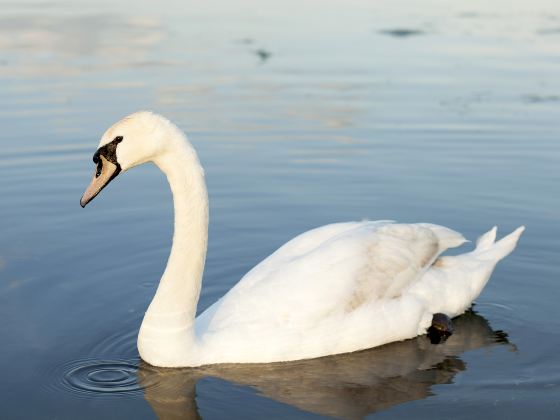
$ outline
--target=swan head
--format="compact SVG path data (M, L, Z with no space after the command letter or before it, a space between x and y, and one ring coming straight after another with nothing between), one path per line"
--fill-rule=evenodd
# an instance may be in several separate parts
M168 120L154 113L143 111L127 116L110 127L102 136L97 150L93 156L93 161L96 166L92 180L86 189L80 201L81 206L84 207L99 194L99 192L121 173L138 165L153 161L166 152L168 148L169 129L173 126Z

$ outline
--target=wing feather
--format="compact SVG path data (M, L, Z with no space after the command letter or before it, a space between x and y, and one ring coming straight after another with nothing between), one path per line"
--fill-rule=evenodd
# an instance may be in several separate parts
M426 224L395 224L388 222L352 222L325 226L302 234L283 246L244 276L239 283L221 299L205 311L197 320L197 332L215 332L226 329L243 328L246 336L263 334L264 330L274 328L276 334L282 329L291 334L307 331L330 317L352 312L366 305L371 305L401 296L402 291L420 277L445 248L464 242L462 236L448 229Z

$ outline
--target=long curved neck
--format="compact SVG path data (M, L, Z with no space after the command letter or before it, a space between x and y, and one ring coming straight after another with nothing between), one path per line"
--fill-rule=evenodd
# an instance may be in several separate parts
M156 162L158 166L166 175L173 195L174 211L174 230L172 247L166 268L155 296L148 311L161 314L170 314L180 312L188 312L189 317L194 319L200 290L207 248L208 224L208 200L203 171L192 148L185 147L181 150L173 153Z
M194 345L194 336L193 327L200 290L207 248L208 228L208 200L203 171L194 150L180 133L176 133L169 151L153 162L166 174L173 195L174 209L174 228L173 243L167 265L155 295L145 315L139 335L138 344L142 358L148 362L171 365L173 361L163 361L182 353Z

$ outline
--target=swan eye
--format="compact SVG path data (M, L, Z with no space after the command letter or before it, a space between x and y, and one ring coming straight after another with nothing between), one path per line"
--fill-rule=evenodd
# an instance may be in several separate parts
M116 143L120 143L123 139L123 136L118 136L117 137L116 136L114 140Z
M102 165L103 167L102 161L100 158L97 163L96 176L96 178L100 176L102 171Z

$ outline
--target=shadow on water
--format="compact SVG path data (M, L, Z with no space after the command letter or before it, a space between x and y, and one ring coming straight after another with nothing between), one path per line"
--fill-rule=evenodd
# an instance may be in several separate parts
M454 320L455 332L444 344L432 345L426 336L355 353L294 362L246 365L240 364L219 365L192 369L171 369L155 368L141 361L137 374L139 384L144 390L145 398L160 419L193 419L200 418L196 401L196 385L200 379L210 377L219 378L236 384L251 386L264 396L309 412L341 418L358 418L402 403L426 398L433 394L432 385L452 383L457 372L465 371L468 367L458 356L467 351L497 345L507 345L516 348L507 341L505 333L492 330L487 321L472 311Z

